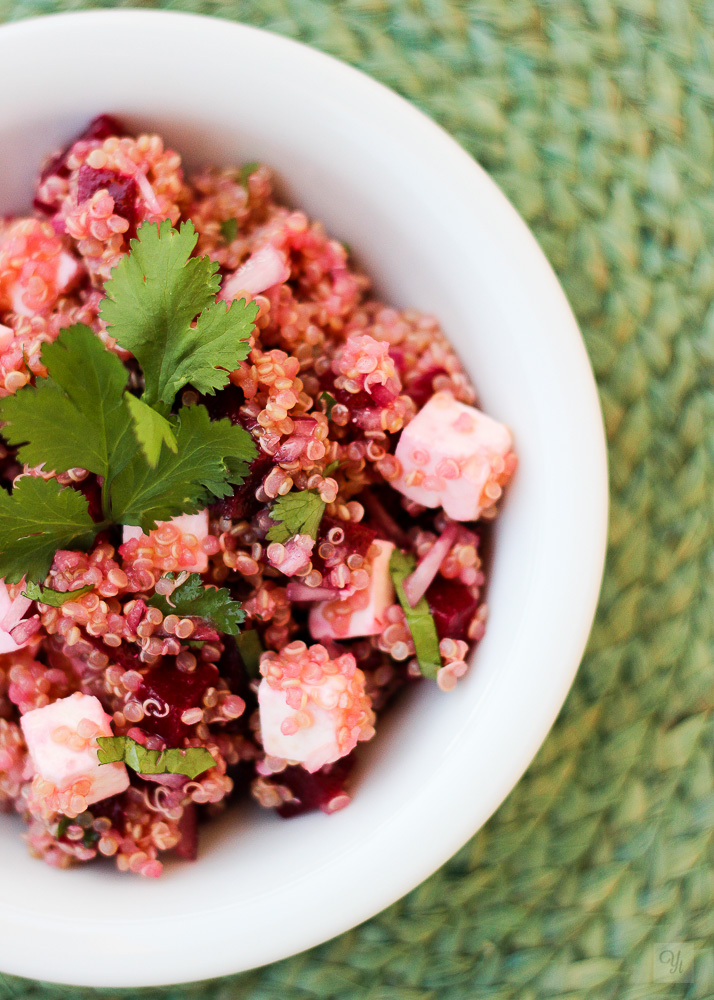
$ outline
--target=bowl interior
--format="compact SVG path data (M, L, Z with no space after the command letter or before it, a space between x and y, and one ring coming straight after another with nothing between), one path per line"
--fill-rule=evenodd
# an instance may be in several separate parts
M0 80L13 80L14 100L0 107L0 213L26 212L41 159L99 112L115 113L137 130L155 130L193 166L263 160L276 169L288 201L324 222L329 232L349 242L386 302L436 313L472 376L486 411L512 426L521 463L498 524L489 594L490 622L469 674L450 696L424 684L387 716L364 753L354 802L342 813L283 821L248 804L232 811L205 832L196 864L171 864L158 882L119 875L100 865L60 873L28 857L17 820L0 820L0 969L23 975L96 986L148 985L219 975L283 957L347 929L397 898L441 864L489 816L520 776L551 724L572 680L591 622L601 575L606 517L606 469L598 401L582 343L563 294L531 235L493 183L446 135L392 93L335 61L274 36L220 21L149 12L115 11L47 18L0 29ZM89 88L81 70L59 64L67 42L81 51L99 50L108 31L126 60L107 60ZM186 73L184 58L149 60L149 51L191 52L192 73ZM41 957L31 946L40 932L44 943Z

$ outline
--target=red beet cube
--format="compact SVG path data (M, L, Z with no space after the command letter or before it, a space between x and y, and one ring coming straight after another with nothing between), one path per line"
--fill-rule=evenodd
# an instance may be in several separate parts
M292 801L285 803L277 808L277 812L285 819L318 809L328 814L341 808L349 802L349 797L345 790L345 783L354 765L354 758L350 755L324 767L318 771L311 774L300 766L290 766L275 776L275 783L288 787L295 797Z
M94 169L85 164L80 167L78 179L78 189L77 198L80 203L84 201L100 190L105 189L114 200L114 213L128 220L132 226L136 220L135 202L137 195L137 186L134 178L108 169Z
M144 731L161 736L169 747L180 746L183 738L190 734L192 727L181 722L181 716L187 709L202 706L202 699L208 687L215 686L218 680L218 670L213 664L199 663L193 672L187 673L179 670L172 664L163 664L147 671L137 694L137 699L141 704L152 698L159 704L150 706L140 726Z
M429 369L407 385L405 391L412 398L418 409L424 406L435 393L433 382L438 375L447 374L446 370L441 367L434 367Z
M478 608L478 601L466 586L459 582L438 577L427 590L426 596L436 627L439 639L450 638L457 640L466 640L469 626Z

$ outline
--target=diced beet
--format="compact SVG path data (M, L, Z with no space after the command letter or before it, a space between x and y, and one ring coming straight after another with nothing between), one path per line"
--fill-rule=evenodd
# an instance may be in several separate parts
M10 488L16 477L22 472L22 465L17 461L16 454L17 449L11 446L0 436L0 478L0 483Z
M351 412L367 409L373 409L387 406L397 398L398 393L392 391L381 384L372 386L371 394L363 390L356 393L350 393L343 389L333 388L332 393L337 402L347 406Z
M406 365L406 360L404 350L397 346L391 345L388 352L395 365L397 372L401 375L404 373Z
M97 140L102 141L112 135L123 136L127 134L126 130L122 123L114 116L107 114L101 114L90 121L83 133L74 141L85 140Z
M444 368L440 367L434 367L429 369L409 383L405 388L405 392L411 397L418 409L424 406L435 393L433 382L436 377L442 374L448 374Z
M244 698L249 691L250 679L243 663L234 637L226 635L224 642L224 650L218 664L219 673L227 682L231 692Z
M410 548L411 543L408 535L398 522L398 518L403 517L403 511L397 504L391 503L394 513L390 512L388 503L384 501L385 491L376 486L372 486L359 494L356 499L362 503L371 522L375 526L378 537L392 542L400 548L405 549ZM394 490L388 491L393 494Z
M312 557L313 566L324 574L354 554L365 556L378 535L377 531L362 522L348 522L337 520L324 516L319 527L317 542ZM344 541L335 547L334 554L325 561L319 554L319 546L327 540L328 532L336 526L344 532Z
M212 419L228 418L233 423L243 425L243 418L239 410L245 403L245 395L239 387L231 383L213 395L208 395L201 398L201 402L206 406Z
M95 818L104 817L108 818L111 822L114 829L121 833L124 832L126 819L124 807L124 793L101 800L91 806L91 812Z
M478 608L478 601L466 586L459 582L438 577L431 585L426 594L427 601L434 620L439 639L450 638L457 640L466 640L468 628Z
M285 803L276 809L282 818L290 818L317 809L330 814L348 803L349 797L345 791L345 783L354 765L354 757L350 755L311 773L300 766L291 766L274 776L276 784L287 786L296 798L292 801Z
M95 475L90 475L85 479L77 483L71 483L70 485L84 496L87 501L88 509L91 518L98 523L104 520L102 508L101 488Z
M172 664L163 664L148 671L144 676L143 682L137 693L137 700L141 703L150 698L156 699L160 705L167 705L170 711L164 716L146 714L140 726L144 731L160 736L167 741L169 747L180 746L183 739L192 729L181 721L181 715L189 708L201 706L204 693L208 687L215 686L218 680L218 670L214 665L199 662L194 671L190 673L180 671Z
M263 506L255 497L255 493L274 464L274 459L259 449L256 458L251 462L247 477L241 485L235 487L233 495L216 502L211 506L211 510L217 517L226 517L237 520L248 519ZM225 418L251 432L258 426L257 421L240 412L245 402L245 396L240 388L231 384L213 396L206 396L203 400L213 420Z
M137 195L137 186L134 178L108 169L95 169L84 164L79 169L77 198L80 203L91 197L99 190L105 189L114 200L114 213L128 220L131 225L135 224L136 218L135 202Z
M352 521L346 522L323 516L318 535L318 545L327 539L328 532L333 528L340 528L344 533L344 541L337 548L345 550L345 558L352 554L357 554L364 557L377 536L377 532L362 522L356 522Z
M84 639L93 647L106 655L111 663L115 663L127 670L135 670L140 671L146 666L139 658L138 652L132 652L130 647L124 643L117 647L111 647L105 643L100 636L93 636L85 631Z
M180 838L174 849L176 856L182 859L191 861L196 860L198 852L198 819L196 806L192 804L185 805L182 815L178 823Z
M249 519L264 505L256 499L255 493L274 464L272 458L260 450L258 455L250 465L248 475L242 484L235 487L233 495L218 501L211 506L211 512L220 517L226 517L236 520Z
M87 141L94 140L102 141L112 135L125 135L126 131L121 123L113 116L102 114L93 119L82 133L76 137L65 147L50 160L41 173L40 178L40 184L51 176L56 175L63 177L69 176L69 170L66 163L68 154L75 143L81 140ZM46 207L53 211L51 206Z

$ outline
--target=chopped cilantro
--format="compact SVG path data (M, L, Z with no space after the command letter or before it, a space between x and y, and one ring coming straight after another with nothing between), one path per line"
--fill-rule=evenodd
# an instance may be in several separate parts
M404 612L414 643L416 656L421 673L426 677L434 679L441 664L439 641L433 617L430 612L427 600L424 596L418 601L415 607L411 607L403 589L403 580L412 573L416 565L416 560L413 555L404 553L396 547L390 559L390 572L400 604Z
M242 185L246 187L249 177L260 167L260 163L256 161L251 161L242 166L240 173L240 180Z
M136 447L131 427L131 416L124 399L127 371L120 359L105 348L100 339L85 325L77 325L61 331L56 341L43 345L41 359L48 371L48 378L38 378L35 386L28 385L0 401L0 419L8 423L2 433L11 444L20 444L19 460L31 466L43 465L47 468L61 473L75 467L81 467L110 480L126 465Z
M100 765L119 762L123 762L139 774L159 774L168 773L185 775L193 779L216 764L215 760L204 747L191 747L184 750L177 748L162 750L148 750L129 737L125 736L97 737L98 748L98 757Z
M107 525L95 524L89 514L86 500L78 490L61 487L56 481L27 476L19 480L11 495L0 488L0 574L8 584L18 582L24 577L29 581L45 580L57 549L83 549L91 545L96 533Z
M316 540L318 530L325 508L325 503L320 497L318 491L310 489L293 492L278 498L271 507L270 516L273 523L267 534L268 541L284 543L297 534L307 534Z
M245 614L239 602L232 600L228 591L224 588L205 587L199 574L193 572L183 583L178 586L168 598L162 595L154 594L147 603L158 608L165 615L174 614L180 617L198 617L209 621L221 632L235 635L239 632L240 626L245 619ZM166 577L173 581L177 576L170 572Z
M56 834L55 835L57 839L61 839L65 834L68 827L73 822L70 818L65 815L61 815L58 822Z
M162 445L164 442L172 452L176 453L178 447L173 427L169 420L156 409L149 406L140 399L126 392L125 398L130 414L136 438L143 451L150 466L155 469L159 459Z
M335 460L326 467L324 474L326 478L330 476L339 469L342 464L341 460Z
M236 218L230 218L223 221L220 225L220 231L223 238L226 243L231 243L236 239L238 231L238 224Z
M191 257L198 238L192 222L184 222L177 232L168 219L159 224L143 224L130 244L131 252L119 260L105 286L106 297L101 305L101 315L120 345L132 353L142 367L145 382L144 401L152 406L160 402L171 404L178 391L189 382L200 393L211 394L228 383L228 375L249 352L248 340L259 308L255 302L235 301L229 304L214 301L220 286L218 263L206 257Z
M333 407L337 404L337 400L327 391L323 391L320 396L320 400L325 404L325 411L326 415L330 420Z
M60 607L67 602L82 596L92 590L93 586L89 585L70 591L62 592L46 587L40 586L30 581L23 592L23 596L31 600L36 601L45 605L55 607Z
M84 848L92 848L96 842L100 839L99 833L90 827L84 830L82 841Z
M167 520L182 513L195 513L214 497L221 498L231 493L230 483L241 483L247 472L249 462L255 457L256 451L250 434L226 419L211 422L207 409L201 405L180 408L176 418L176 439L178 447L176 454L163 447L156 466L153 470L140 452L116 478L111 488L111 518L120 523L138 525L145 531L155 528L157 520Z
M264 651L259 634L254 628L243 632L236 638L237 647L247 673L252 678L257 678L259 674L260 657Z

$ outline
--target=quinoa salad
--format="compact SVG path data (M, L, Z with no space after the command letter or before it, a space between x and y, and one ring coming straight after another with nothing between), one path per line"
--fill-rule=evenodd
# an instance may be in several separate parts
M510 431L478 409L473 386L435 318L379 302L347 246L275 196L270 168L260 163L188 173L159 135L130 135L119 120L101 114L74 142L48 159L37 181L32 213L0 222L0 810L21 816L30 853L57 867L113 857L119 870L157 877L167 857L196 858L201 825L245 797L287 819L315 808L329 814L350 803L350 774L361 742L375 738L380 716L405 686L432 683L435 698L455 688L486 625L484 553L490 523L517 463Z

